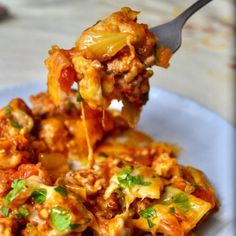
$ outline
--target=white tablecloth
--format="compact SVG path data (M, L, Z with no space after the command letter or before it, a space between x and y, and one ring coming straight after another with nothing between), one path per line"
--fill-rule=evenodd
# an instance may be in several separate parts
M108 15L123 6L128 6L141 11L139 21L147 23L151 26L165 22L171 19L192 3L194 0L142 0L119 1L103 0L18 0L0 0L4 4L8 7L12 16L9 20L0 21L0 89L15 85L42 80L46 80L47 72L43 62L51 45L56 44L67 49L71 47L82 30ZM235 122L234 111L234 75L233 70L235 66L233 44L233 0L214 0L189 20L183 32L183 45L173 58L169 70L155 68L155 75L151 80L151 84L184 95L197 101L231 122Z

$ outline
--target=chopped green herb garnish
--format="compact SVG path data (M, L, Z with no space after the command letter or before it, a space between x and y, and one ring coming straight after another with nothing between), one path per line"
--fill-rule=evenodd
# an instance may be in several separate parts
M9 214L9 209L7 207L3 206L0 208L0 213L5 217L7 217Z
M140 211L139 214L146 219L150 218L151 217L155 217L156 215L156 210L154 208L150 207L146 208Z
M22 128L22 124L21 126L17 121L13 120L11 122L11 126L17 129L21 129Z
M26 182L26 180L22 179L16 179L12 181L11 187L14 189L19 188L19 186L25 186Z
M139 215L146 219L148 224L149 228L151 228L155 225L150 219L150 218L158 216L156 214L156 210L154 208L150 207L149 207L145 209L144 209L139 212Z
M29 212L26 208L22 207L19 207L18 209L19 213L15 214L14 215L16 219L27 218L29 216Z
M25 218L29 216L29 212L26 208L22 207L19 207L18 209L20 214Z
M97 155L99 155L99 157L108 158L109 156L107 153L101 152Z
M16 219L18 220L22 218L22 215L18 213L14 213L15 220Z
M147 219L147 221L149 228L153 228L151 227L155 226L155 222L154 224L150 219Z
M175 212L175 208L174 207L170 207L169 209L169 213L174 213Z
M119 182L119 185L121 189L130 188L135 187L133 186L138 185L147 186L151 184L152 183L144 181L144 179L142 175L131 175L133 168L131 167L125 167L121 172L117 174L117 178Z
M76 97L77 102L82 102L83 101L83 97L82 97L80 92L80 88L78 86L77 95L77 99Z
M7 206L9 205L11 201L15 199L18 193L22 190L26 183L26 180L22 179L24 180L17 179L13 181L11 185L12 189L6 196L3 200L3 203Z
M58 206L59 207L53 207L51 211L50 218L53 225L58 231L62 232L69 228L71 224L71 216L69 211L63 208Z
M10 117L12 111L12 107L8 105L8 106L5 107L4 112L4 113L7 118Z
M65 197L67 196L67 189L63 186L57 186L53 189L60 194Z
M133 168L129 166L127 167L125 167L122 171L118 173L117 178L118 176L118 180L125 180L130 173L131 175L131 173L133 170Z
M183 212L187 212L190 208L190 205L188 197L187 198L186 194L183 193L179 193L173 197L173 201Z
M46 200L47 190L43 188L39 188L34 190L33 191L31 195L35 202L39 204L41 204Z

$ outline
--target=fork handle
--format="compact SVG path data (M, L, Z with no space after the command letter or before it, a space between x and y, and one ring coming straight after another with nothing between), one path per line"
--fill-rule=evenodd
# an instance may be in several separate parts
M192 16L194 13L207 4L213 0L199 0L197 1L183 12L178 16L175 20L179 22L179 24L183 26L190 16Z

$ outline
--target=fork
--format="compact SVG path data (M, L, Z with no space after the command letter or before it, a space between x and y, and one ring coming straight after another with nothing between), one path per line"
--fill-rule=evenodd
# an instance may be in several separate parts
M158 43L157 44L158 46L163 45L168 48L171 49L172 53L176 52L180 47L182 42L182 30L184 25L189 18L191 16L197 11L201 8L213 0L198 0L178 16L174 19L169 22L166 23L152 28L149 30L152 32L156 35L158 39Z

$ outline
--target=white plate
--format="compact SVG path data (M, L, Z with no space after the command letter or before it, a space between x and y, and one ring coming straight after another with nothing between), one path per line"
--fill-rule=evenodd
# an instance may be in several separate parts
M233 236L236 232L234 228L234 176L233 172L234 162L234 145L235 129L218 116L194 102L185 98L156 88L152 88L150 94L150 98L148 103L143 110L142 117L139 123L138 128L144 131L156 139L175 143L182 147L183 151L180 158L180 162L185 165L191 165L204 171L215 187L221 203L220 211L200 227L197 235L212 236ZM45 90L45 81L42 83L34 83L7 89L0 91L0 105L1 107L7 104L9 100L15 97L20 97L28 101L28 96L39 92Z

